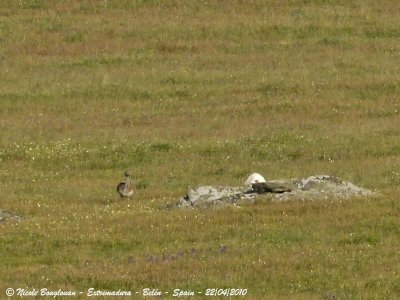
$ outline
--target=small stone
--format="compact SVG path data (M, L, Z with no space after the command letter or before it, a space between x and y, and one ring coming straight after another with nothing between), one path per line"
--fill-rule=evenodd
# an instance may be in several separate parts
M8 220L19 220L23 219L21 217L17 215L13 212L9 210L4 210L0 209L0 222Z

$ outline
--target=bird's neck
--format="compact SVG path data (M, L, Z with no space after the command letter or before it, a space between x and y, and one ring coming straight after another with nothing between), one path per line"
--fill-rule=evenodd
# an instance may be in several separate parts
M130 188L130 184L131 182L129 177L127 175L125 178L125 189L126 189Z

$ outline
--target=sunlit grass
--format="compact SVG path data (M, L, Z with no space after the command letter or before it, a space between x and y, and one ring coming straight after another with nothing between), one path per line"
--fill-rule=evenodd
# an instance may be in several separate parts
M22 222L8 222L0 224L0 294L8 287L41 287L86 290L91 287L102 289L138 289L150 287L171 291L175 288L198 290L229 287L248 288L250 297L326 298L394 298L400 291L398 250L400 161L399 74L399 22L397 16L399 4L394 1L253 1L244 4L239 1L55 1L26 0L0 2L0 166L0 208L9 209L24 217ZM267 203L260 201L239 208L196 210L168 210L167 204L174 203L191 187L210 184L240 186L251 172L259 172L269 179L303 177L318 174L330 174L382 193L381 198L307 202ZM136 189L135 200L120 200L114 189L125 170L130 170Z

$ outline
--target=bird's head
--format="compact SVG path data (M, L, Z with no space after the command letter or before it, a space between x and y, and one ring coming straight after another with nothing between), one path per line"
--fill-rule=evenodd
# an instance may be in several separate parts
M126 172L125 170L124 175L126 177L130 177L130 175L127 170Z

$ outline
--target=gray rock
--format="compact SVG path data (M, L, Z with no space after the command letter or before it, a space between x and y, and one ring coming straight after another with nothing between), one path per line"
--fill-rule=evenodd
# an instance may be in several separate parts
M221 207L232 204L237 205L244 203L252 203L257 198L269 201L307 200L328 199L340 199L361 196L373 196L378 194L369 190L355 185L350 182L342 181L338 178L334 176L324 175L317 175L302 179L291 179L273 180L262 184L262 186L253 185L253 188L227 187L202 186L189 190L188 194L179 200L175 207L198 207L203 208L213 206L217 206Z
M189 190L188 194L180 199L177 205L179 207L204 207L202 208L213 206L223 206L227 204L235 204L244 199L250 200L255 198L254 193L249 193L246 188L234 187L223 187L205 186L201 186L194 189Z
M0 222L2 222L8 220L21 220L22 218L14 213L14 212L8 210L4 210L0 209Z
M343 181L334 176L324 175L317 175L315 176L311 176L305 179L295 180L297 179L278 181L279 182L284 182L288 184L292 183L296 188L289 193L286 193L274 196L272 200L280 201L293 200L303 200L330 199L340 199L349 198L357 196L374 196L378 194L376 193L364 188L357 186L350 182Z

